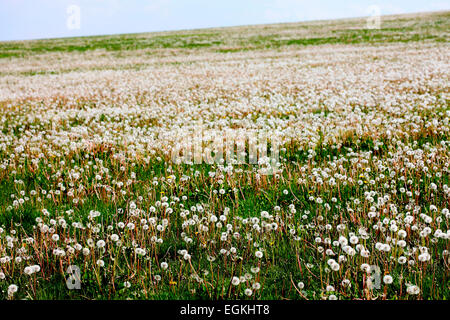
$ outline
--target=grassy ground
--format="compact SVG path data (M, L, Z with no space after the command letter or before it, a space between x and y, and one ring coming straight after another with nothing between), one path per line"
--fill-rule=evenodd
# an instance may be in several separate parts
M425 299L449 299L449 160L448 34L450 18L449 12L383 17L381 30L365 30L365 20L358 19L158 33L0 43L0 164L0 297L7 299ZM189 145L191 132L204 134L210 130L222 137L230 129L234 139L256 129L282 139L279 162L273 174L264 175L264 164L230 162L207 164L174 163L170 155L178 143ZM80 267L81 289L69 290L65 282L73 280L67 270L71 264ZM275 140L270 140L269 151L275 149Z
M270 49L288 46L301 46L327 44L374 44L394 42L406 42L431 41L444 42L448 41L449 19L449 12L432 13L382 17L382 24L380 29L366 29L366 19L344 19L340 20L252 26L171 32L140 34L129 34L106 36L96 36L77 38L67 38L32 41L13 41L0 43L0 58L17 57L25 57L52 52L83 52L97 50L105 50L119 53L123 51L145 50L146 54L153 54L160 49L176 49L180 51L189 51L193 49L224 53L260 49Z

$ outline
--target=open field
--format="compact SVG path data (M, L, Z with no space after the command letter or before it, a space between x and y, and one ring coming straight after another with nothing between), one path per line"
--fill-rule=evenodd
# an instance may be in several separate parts
M0 299L450 299L450 190L449 181L450 163L449 46L450 12L418 14L382 17L381 29L367 31L365 19L354 19L169 32L0 43ZM263 143L255 145L252 139L263 132L268 136L266 158ZM227 148L227 142L238 143L236 150ZM257 162L248 157L256 150Z

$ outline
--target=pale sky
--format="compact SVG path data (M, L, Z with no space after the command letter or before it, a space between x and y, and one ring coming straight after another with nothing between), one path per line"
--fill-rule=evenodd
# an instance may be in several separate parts
M213 27L301 21L367 16L371 13L369 7L377 5L382 15L427 11L450 10L450 0L382 0L376 1L362 0L190 0L0 0L0 40L16 40L125 33L131 33Z

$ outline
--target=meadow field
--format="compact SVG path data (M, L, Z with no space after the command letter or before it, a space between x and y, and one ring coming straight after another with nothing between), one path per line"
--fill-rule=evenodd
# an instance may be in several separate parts
M0 42L0 299L266 299L347 300L351 299L404 300L450 299L450 199L449 48L450 11L382 17L380 29L367 29L365 18L154 33L7 42Z

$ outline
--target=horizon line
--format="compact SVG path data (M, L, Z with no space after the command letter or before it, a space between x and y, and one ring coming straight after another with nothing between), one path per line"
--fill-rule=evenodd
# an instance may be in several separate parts
M349 17L327 19L320 19L304 20L285 22L263 23L219 26L213 27L207 27L165 30L159 30L136 32L103 34L98 34L75 36L65 36L59 37L39 38L23 39L5 40L0 40L0 43L22 42L43 41L49 40L70 39L98 37L102 37L126 35L149 34L168 33L172 32L197 31L204 30L223 29L243 27L248 27L268 25L299 24L297 23L309 23L327 21L354 20L363 19L370 16L351 16ZM446 12L450 13L450 9L443 10L424 11L390 14L381 14L380 17L387 17L402 16L420 14L447 13Z

